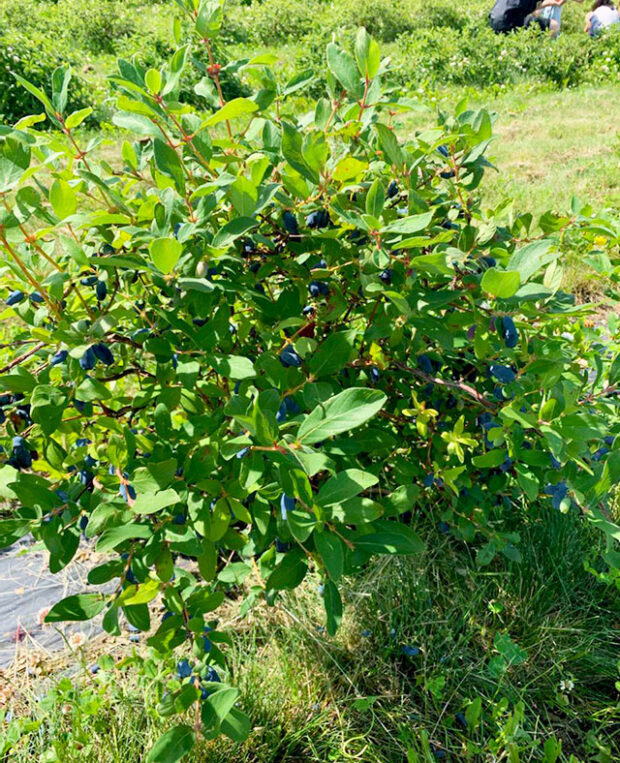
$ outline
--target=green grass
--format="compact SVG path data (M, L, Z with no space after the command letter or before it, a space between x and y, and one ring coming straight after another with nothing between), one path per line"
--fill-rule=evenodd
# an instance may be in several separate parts
M620 639L620 609L616 595L583 569L583 560L589 546L588 529L575 518L546 513L522 529L522 563L496 562L489 568L477 569L471 551L440 532L427 534L427 553L417 560L394 558L376 564L362 581L347 589L347 618L336 640L328 638L322 630L322 606L314 583L285 598L276 609L259 605L241 625L229 654L233 682L241 688L245 708L252 716L254 729L248 742L240 747L224 741L201 743L193 761L263 763L361 760L376 763L400 763L409 752L411 761L434 760L429 743L453 761L511 760L542 761L542 745L551 738L563 743L558 761L578 760L611 763L620 723L617 688ZM11 701L15 709L41 721L41 726L16 746L9 760L27 763L54 748L43 760L108 762L135 761L162 731L148 683L129 670L113 669L78 681L80 700L70 691L36 704L32 691L17 693ZM481 706L480 722L465 730L455 717L479 698ZM498 659L498 649L524 649L525 661L508 667ZM402 645L418 646L421 654L411 658L400 653Z

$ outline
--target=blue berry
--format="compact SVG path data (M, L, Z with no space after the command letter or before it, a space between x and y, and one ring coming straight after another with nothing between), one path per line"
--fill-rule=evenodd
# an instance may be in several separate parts
M490 365L490 372L496 379L502 383L507 384L514 382L516 375L514 371L510 368L506 366L500 365Z
M286 396L283 401L289 414L296 415L300 413L300 409L298 405L293 398Z
M282 352L279 357L280 361L284 367L300 367L302 363L302 359L298 354L292 347L288 346Z
M299 233L299 229L297 219L295 215L288 210L284 210L282 217L282 221L287 232L293 235L297 235Z
M546 485L545 490L545 494L552 496L552 505L554 509L560 509L561 503L566 497L568 492L568 488L565 482L561 482L554 485L550 484Z
M396 181L392 180L389 184L387 190L387 198L391 199L398 195L399 191L398 185Z
M462 729L466 729L468 728L468 724L464 713L460 712L455 715L455 717L456 721L464 728Z
M219 675L215 669L211 666L209 666L206 673L205 678L206 681L220 683L221 679Z
M424 353L417 357L417 364L420 369L425 373L430 374L434 374L434 364L430 356Z
M132 486L127 484L121 483L119 489L119 493L124 500L128 503L130 499L135 501L136 495L135 489Z
M420 649L417 647L409 645L403 645L401 649L402 654L410 657L414 657L420 655Z
M50 361L50 365L53 366L64 363L68 357L68 350L60 350L53 355Z
M177 663L177 673L180 678L186 678L192 675L192 669L190 663L186 658Z
M281 517L284 522L287 518L287 512L295 510L295 498L283 494L280 501Z
M24 292L20 290L13 290L9 295L6 301L7 306L12 306L18 304L24 300L25 296Z
M501 330L505 345L509 348L514 348L518 343L519 336L513 320L510 316L504 316L501 320Z
M329 225L330 221L329 213L323 209L322 210L312 211L306 218L306 224L308 228L313 229L325 228Z
M387 285L391 284L392 280L392 274L393 276L392 270L388 268L389 269L384 269L379 275L380 280Z
M114 364L114 357L111 351L108 346L103 343L97 343L92 346L92 350L96 358L101 361L104 365L108 366Z
M287 417L287 408L284 400L280 405L276 414L276 421L280 424L285 422Z
M44 302L44 299L40 292L36 291L29 295L29 297L32 302L40 304Z
M327 296L329 293L329 286L326 282L314 280L310 282L309 287L310 296L317 298L319 295L323 295Z
M79 477L81 484L87 488L87 489L91 490L93 486L94 477L93 473L86 469L79 470Z
M92 347L89 347L81 357L79 362L82 369L86 371L92 370L96 366L97 358L94 351Z
M96 290L96 297L98 301L102 301L106 298L107 294L107 285L105 281L97 281Z

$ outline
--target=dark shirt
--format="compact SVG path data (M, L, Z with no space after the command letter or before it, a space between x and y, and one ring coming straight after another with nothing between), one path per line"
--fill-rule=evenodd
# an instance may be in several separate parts
M535 10L538 4L538 0L497 0L493 8L490 13L490 23L494 30L500 32L505 32L520 27L524 26L526 17Z

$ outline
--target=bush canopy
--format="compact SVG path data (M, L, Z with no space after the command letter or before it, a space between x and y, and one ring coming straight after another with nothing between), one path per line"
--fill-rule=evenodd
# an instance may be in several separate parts
M115 123L126 135L115 159L103 159L94 141L82 146L75 131L91 110L67 111L71 71L55 70L49 95L18 76L19 83L43 106L51 130L40 131L38 116L0 129L0 178L4 361L0 380L2 416L0 490L13 508L0 525L0 548L30 533L46 545L51 571L59 571L73 559L83 533L105 559L89 572L89 589L56 603L46 621L85 620L102 614L105 631L118 635L121 613L134 627L151 632L145 668L158 687L162 716L183 716L151 749L149 761L174 761L190 750L197 734L244 739L251 726L226 675L225 651L232 635L218 624L217 611L229 596L245 595L244 610L300 585L311 569L320 573L328 633L335 633L344 612L338 586L379 554L416 554L423 546L411 522L430 521L476 548L479 565L490 564L498 553L519 560L519 536L503 528L506 515L577 513L607 535L607 553L596 569L617 581L619 532L605 499L620 474L616 396L620 362L613 339L562 288L562 254L569 246L616 282L618 222L576 204L570 216L548 212L537 222L505 205L486 211L477 198L493 127L489 113L459 104L452 116L441 114L438 127L403 141L395 126L414 104L390 85L390 67L364 28L358 32L353 53L329 43L325 94L300 113L298 97L316 76L309 70L281 83L271 54L227 64L243 79L249 96L225 100L220 83L222 67L211 51L223 23L219 0L177 0L196 29L192 41L181 41L165 67L146 70L130 60L118 60ZM179 84L197 46L209 62L191 105L178 101ZM173 653L178 661L176 676L161 668Z

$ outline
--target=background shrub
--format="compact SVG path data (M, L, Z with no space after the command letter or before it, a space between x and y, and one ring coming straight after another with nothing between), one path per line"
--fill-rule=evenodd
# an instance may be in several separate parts
M40 106L34 97L27 93L16 82L13 72L22 76L39 87L46 87L50 80L53 71L59 66L68 64L77 69L70 97L70 108L77 109L92 104L92 93L80 73L80 61L63 52L63 48L58 46L57 42L44 33L14 30L5 32L0 35L0 120L7 123L13 123L26 115L40 111Z

